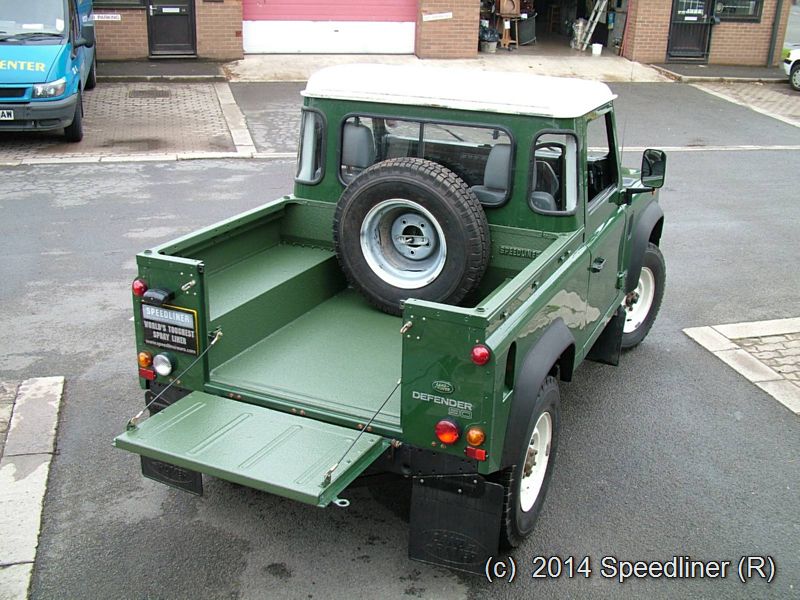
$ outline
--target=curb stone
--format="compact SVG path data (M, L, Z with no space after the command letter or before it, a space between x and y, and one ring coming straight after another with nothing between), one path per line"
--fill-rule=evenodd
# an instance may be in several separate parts
M25 380L17 387L9 383L0 383L3 400L10 395L8 391L13 386L16 392L0 465L0 585L0 600L25 598L29 587L38 545L43 505L51 461L55 450L55 438L64 384L64 377L44 377Z

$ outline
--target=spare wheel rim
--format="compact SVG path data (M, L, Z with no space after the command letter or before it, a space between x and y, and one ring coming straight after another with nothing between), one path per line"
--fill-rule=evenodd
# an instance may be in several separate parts
M435 281L444 268L447 252L447 245L442 228L436 218L426 209L416 202L407 199L395 198L382 201L368 211L362 222L360 233L360 244L363 257L374 274L389 285L403 289L419 289Z

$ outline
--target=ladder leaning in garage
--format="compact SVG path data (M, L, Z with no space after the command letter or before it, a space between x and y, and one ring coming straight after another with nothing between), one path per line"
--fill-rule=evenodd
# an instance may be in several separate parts
M596 27L601 15L605 10L608 2L608 0L596 0L596 1L589 19L588 25L586 29L583 37L579 42L579 47L581 51L585 51Z

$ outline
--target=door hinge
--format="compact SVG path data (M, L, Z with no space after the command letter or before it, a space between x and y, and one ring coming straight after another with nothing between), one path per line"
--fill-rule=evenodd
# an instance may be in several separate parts
M625 281L627 278L627 271L618 272L616 284L616 289L623 289Z

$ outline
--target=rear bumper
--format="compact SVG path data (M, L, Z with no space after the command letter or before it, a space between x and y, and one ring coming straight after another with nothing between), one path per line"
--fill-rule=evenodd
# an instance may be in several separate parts
M19 104L11 103L0 103L0 110L14 110L14 120L0 120L0 131L44 131L68 127L73 121L78 100L78 93L65 99L50 101L39 101Z

